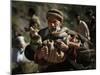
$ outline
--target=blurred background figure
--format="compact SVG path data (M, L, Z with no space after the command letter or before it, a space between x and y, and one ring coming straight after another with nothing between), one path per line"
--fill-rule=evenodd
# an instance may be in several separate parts
M81 20L81 17L77 14L76 13L75 18L76 24L75 31L82 35L88 39L90 40L90 34L88 26L85 21Z
M27 27L25 27L25 31L29 31L30 30L30 26L31 27L37 31L39 31L40 27L40 22L39 18L36 14L34 9L33 8L29 8L28 13L29 17L30 17L29 21L29 25L27 29Z
M21 67L19 63L19 62L23 60L23 57L20 55L23 53L26 46L27 45L25 41L24 36L22 36L22 34L18 32L15 33L14 43L14 47L12 49L12 58L11 62L12 60L12 65L11 66L13 71L11 72L14 73L12 72L19 73L21 72Z
M89 28L91 35L90 33L91 41L96 47L96 16L95 12L94 12L91 10L90 10L86 12L87 22Z
M15 47L17 47L13 49L12 54L12 63L13 65L12 66L13 70L12 68L12 73L17 74L30 73L37 72L38 68L38 65L33 62L35 61L32 61L27 58L25 54L25 49L28 44L29 43L26 43L23 35L19 33L16 33L15 43Z

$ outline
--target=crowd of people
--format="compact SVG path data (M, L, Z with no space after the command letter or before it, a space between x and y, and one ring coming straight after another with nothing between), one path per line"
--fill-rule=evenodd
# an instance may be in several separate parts
M47 22L48 24L46 28L40 30L40 26L41 24L39 19L38 16L34 15L32 12L32 9L28 10L31 12L30 15L30 20L28 28L25 27L25 31L30 33L29 34L30 38L30 42L29 43L25 43L24 36L20 34L18 34L16 38L15 37L17 43L16 44L16 48L18 49L15 53L17 57L16 58L16 63L18 64L17 68L12 69L12 72L13 74L18 73L33 73L50 72L76 70L81 70L94 69L96 68L95 63L95 48L93 47L95 43L90 40L93 39L93 38L91 34L90 29L85 21L81 20L79 15L76 16L76 23L77 25L75 29L77 29L74 31L66 27L65 28L63 24L64 20L64 13L57 9L49 9L46 15Z

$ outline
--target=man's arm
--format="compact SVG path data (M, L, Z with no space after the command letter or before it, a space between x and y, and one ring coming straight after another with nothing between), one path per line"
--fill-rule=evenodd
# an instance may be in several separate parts
M69 35L67 39L67 43L69 47L73 47L78 48L80 47L81 42L78 42L78 40L76 38L72 37Z

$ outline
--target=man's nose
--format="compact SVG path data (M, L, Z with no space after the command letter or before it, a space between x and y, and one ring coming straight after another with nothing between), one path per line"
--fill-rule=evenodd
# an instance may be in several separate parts
M51 23L51 26L54 27L56 25L53 23Z

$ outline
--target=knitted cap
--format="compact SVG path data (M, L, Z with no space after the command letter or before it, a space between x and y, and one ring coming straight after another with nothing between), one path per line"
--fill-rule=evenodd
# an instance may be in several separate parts
M57 9L52 9L48 11L46 16L47 18L47 19L52 16L56 18L62 22L63 20L63 13Z

